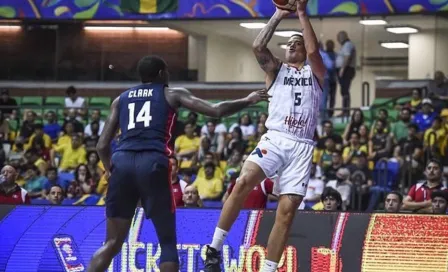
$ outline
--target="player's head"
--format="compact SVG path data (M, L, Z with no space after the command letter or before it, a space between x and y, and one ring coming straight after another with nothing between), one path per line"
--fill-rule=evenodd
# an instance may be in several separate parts
M289 39L287 43L286 54L286 61L291 64L304 62L306 59L306 52L303 35L299 34L293 34Z
M139 61L137 69L142 83L151 83L149 82L167 84L169 80L169 75L166 62L162 58L155 56L145 56Z

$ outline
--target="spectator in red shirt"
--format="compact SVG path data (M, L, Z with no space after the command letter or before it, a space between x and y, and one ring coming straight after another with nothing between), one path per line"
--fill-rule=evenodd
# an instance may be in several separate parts
M184 195L185 187L189 184L183 180L178 178L178 170L179 166L178 161L175 157L171 157L170 159L171 169L171 179L172 193L175 201L176 207L180 207L184 206L183 197L183 193Z
M426 177L426 181L413 185L410 189L408 194L403 201L403 209L415 212L424 213L432 213L432 207L431 194L433 191L440 190L446 191L447 189L442 183L442 166L440 162L434 159L433 159L428 162L425 172Z
M19 186L16 182L18 174L15 168L9 165L7 165L2 168L1 172L2 178L0 185L0 204L8 204L12 205L25 204L30 204L30 198L27 191Z

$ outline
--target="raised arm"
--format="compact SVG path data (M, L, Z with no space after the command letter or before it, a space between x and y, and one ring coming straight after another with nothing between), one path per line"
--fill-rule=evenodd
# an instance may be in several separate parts
M119 111L118 107L119 103L119 96L111 103L111 112L107 119L102 133L97 144L97 150L99 157L101 160L107 173L109 173L111 169L111 143L116 134L118 130L119 124Z
M279 70L281 62L276 57L275 58L267 46L273 35L278 25L282 19L291 13L288 11L277 9L276 11L267 24L261 31L255 40L253 44L253 51L258 62L260 66L266 73L268 77L266 84L270 84L275 78L278 70Z
M303 27L303 34L305 46L307 53L307 59L311 67L313 73L321 83L321 86L323 86L324 79L326 72L326 68L321 57L319 49L319 43L306 11L308 0L297 0L297 12L301 26Z
M187 89L179 88L174 89L168 89L168 99L170 103L176 102L177 106L182 106L192 111L198 112L206 115L211 117L220 118L237 112L250 105L255 104L261 101L268 101L269 96L266 89L253 92L245 98L229 101L225 101L215 104L213 104L205 100L199 98L190 93Z

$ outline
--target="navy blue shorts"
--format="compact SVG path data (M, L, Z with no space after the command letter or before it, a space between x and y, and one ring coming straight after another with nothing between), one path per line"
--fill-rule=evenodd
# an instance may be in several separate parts
M111 175L109 179L106 200L106 216L112 218L120 218L131 219L134 215L139 199L145 212L146 218L152 218L156 215L168 216L170 214L174 214L174 205L171 188L169 158L165 155L158 152L142 151L138 152L132 151L118 151L113 154L111 162L112 162Z

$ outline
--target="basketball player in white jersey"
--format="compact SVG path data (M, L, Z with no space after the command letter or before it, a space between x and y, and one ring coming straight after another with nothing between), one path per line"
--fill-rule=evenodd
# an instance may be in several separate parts
M267 177L275 179L274 192L279 195L279 199L275 222L269 237L267 248L268 255L262 268L262 272L275 272L286 243L294 216L305 195L310 174L314 144L314 134L318 119L320 100L326 69L319 52L319 44L309 19L306 13L306 7L308 0L297 0L297 11L303 35L295 35L288 39L285 64L273 56L267 46L281 20L290 15L289 11L277 9L275 13L256 39L253 45L255 55L261 67L266 73L266 85L272 97L269 104L269 116L266 123L268 130L245 163L233 192L225 203L211 244L207 249L205 265L205 272L212 272L221 271L220 265L221 261L220 251L229 230L238 216L245 199L252 189Z

